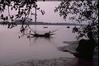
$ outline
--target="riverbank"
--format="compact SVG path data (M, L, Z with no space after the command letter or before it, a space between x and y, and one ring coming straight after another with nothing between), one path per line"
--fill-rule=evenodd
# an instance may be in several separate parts
M30 60L19 62L14 64L6 65L4 66L66 66L64 65L68 66L72 66L74 64L70 62L74 61L73 60L73 58L60 57L60 58L51 59L37 60Z
M61 57L59 58L51 59L37 60L32 60L34 59L30 60L24 61L13 64L5 65L3 66L98 66L98 65L94 63L96 62L89 62L85 60L80 60L76 58L69 58L65 57Z

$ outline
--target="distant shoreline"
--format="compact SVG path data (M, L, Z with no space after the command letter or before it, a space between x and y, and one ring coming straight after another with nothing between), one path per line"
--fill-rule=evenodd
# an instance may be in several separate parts
M35 23L35 22L26 23L28 22L24 23L24 25L71 25L82 26L86 24L81 24L69 23L50 23L38 22ZM1 22L0 21L0 25L6 25L11 22L6 22L4 23L6 24L2 24L5 22ZM22 25L22 23L20 22L13 22L18 25Z

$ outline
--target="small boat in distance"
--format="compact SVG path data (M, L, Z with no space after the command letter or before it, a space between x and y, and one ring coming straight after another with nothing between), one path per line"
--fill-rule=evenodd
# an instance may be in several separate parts
M47 28L49 27L45 27L43 28Z
M40 37L49 38L53 35L55 35L50 31L42 34L41 34L34 32L35 33L30 35L33 35L33 37Z
M70 26L67 26L67 28L70 28Z

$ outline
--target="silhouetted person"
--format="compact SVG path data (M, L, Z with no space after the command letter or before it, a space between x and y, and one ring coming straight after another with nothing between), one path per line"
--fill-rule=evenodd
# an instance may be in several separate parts
M76 50L78 54L77 57L82 59L91 60L93 59L94 49L96 45L96 44L92 36L92 32L88 32L87 36L88 36L89 39L87 40L83 39L79 41L79 44Z

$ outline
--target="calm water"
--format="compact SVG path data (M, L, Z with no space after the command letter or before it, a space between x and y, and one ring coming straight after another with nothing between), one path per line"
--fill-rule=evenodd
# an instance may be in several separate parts
M36 30L41 33L43 32L46 32L50 30L50 31L54 31L55 30L54 34L55 32L55 35L51 37L54 37L49 40L44 38L36 38L38 39L33 38L30 40L25 37L23 37L19 39L18 36L19 34L20 36L19 28L20 26L12 28L13 29L8 29L7 26L1 26L0 24L0 62L1 66L3 64L8 64L17 62L30 59L47 59L51 58L66 57L71 58L74 56L69 53L65 53L58 50L57 47L64 46L62 45L67 45L69 44L64 44L63 41L72 41L76 40L75 38L75 34L72 33L72 29L71 28L73 27L67 28L67 26L48 26L48 28L43 28L46 27L45 25L41 26L36 26L36 29L33 25L31 26L33 30L37 29Z

